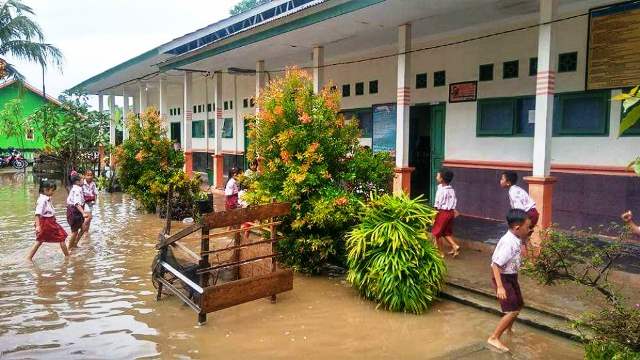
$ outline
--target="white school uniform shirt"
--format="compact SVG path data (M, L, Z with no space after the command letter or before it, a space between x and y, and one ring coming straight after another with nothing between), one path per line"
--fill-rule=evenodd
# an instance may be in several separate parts
M537 206L533 200L525 190L516 185L512 185L509 189L508 194L509 192L509 196L510 204L512 209L520 209L526 212Z
M68 196L66 201L67 205L75 206L76 205L84 206L85 203L83 194L81 186L77 185L74 184L71 189Z
M236 194L239 192L239 188L237 182L234 178L230 178L225 187L225 195L228 196Z
M517 274L521 265L521 240L510 231L507 232L499 241L492 256L492 263L497 265L499 267L502 274Z
M446 185L438 184L437 191L435 197L434 207L439 210L454 210L457 204L457 200L454 189L450 185Z
M54 217L55 213L51 200L50 196L44 195L45 194L40 194L37 200L35 211L35 215L38 215L42 217Z
M97 197L97 190L95 180L90 183L88 183L85 179L84 181L82 187L83 196L86 195Z

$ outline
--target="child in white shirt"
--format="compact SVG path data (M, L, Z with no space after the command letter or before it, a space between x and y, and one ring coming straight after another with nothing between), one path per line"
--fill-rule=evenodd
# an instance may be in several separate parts
M85 202L82 190L82 178L78 174L71 176L71 181L73 185L66 200L67 208L67 220L71 229L72 234L69 240L69 248L72 249L76 247L79 240L82 235L81 231L84 221L90 214L84 212L84 206Z
M438 188L435 197L434 207L438 210L432 230L432 234L439 250L441 246L440 239L443 238L451 245L452 250L448 253L454 257L458 256L460 247L453 238L453 221L457 214L456 210L457 200L455 192L453 188L450 184L453 179L453 172L444 168L436 173L436 180L438 183Z
M55 216L55 211L51 201L51 197L54 193L56 189L55 183L44 178L40 183L39 191L40 195L37 201L35 212L35 222L36 242L28 254L27 259L31 261L43 242L55 243L59 243L62 251L65 256L69 255L65 242L67 235L66 231L57 223Z
M531 229L532 233L539 220L539 213L536 208L536 204L527 192L516 184L518 180L518 176L516 172L510 171L506 171L502 173L500 180L500 186L508 190L511 209L520 209L526 212L532 224Z

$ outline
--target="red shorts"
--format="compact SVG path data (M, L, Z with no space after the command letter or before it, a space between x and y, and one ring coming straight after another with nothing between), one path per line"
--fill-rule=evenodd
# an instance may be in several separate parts
M432 233L435 238L439 238L445 236L453 236L453 228L454 210L439 210L435 218L434 224L432 229Z
M84 218L82 214L76 207L71 205L67 205L67 210L66 214L67 216L67 221L70 227L72 232L75 232L79 230L82 226L84 222Z
M39 217L40 233L36 237L36 241L41 242L48 242L57 243L64 242L67 236L67 232L59 225L54 217L43 217Z
M529 218L531 221L531 229L533 229L537 224L539 220L539 212L535 209L537 208L533 208L526 212Z
M507 313L521 310L524 305L523 297L519 286L518 279L518 274L501 274L501 281L506 293L506 299L502 300L498 300L500 304L502 312ZM493 288L497 290L497 285L495 280L496 279L492 277Z

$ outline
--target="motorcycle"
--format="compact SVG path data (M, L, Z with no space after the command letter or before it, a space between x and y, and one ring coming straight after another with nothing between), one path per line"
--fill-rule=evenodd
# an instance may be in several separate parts
M28 166L28 162L23 158L20 152L16 150L12 150L8 156L4 157L0 156L0 168L7 166L12 166L16 169L20 170L25 168Z

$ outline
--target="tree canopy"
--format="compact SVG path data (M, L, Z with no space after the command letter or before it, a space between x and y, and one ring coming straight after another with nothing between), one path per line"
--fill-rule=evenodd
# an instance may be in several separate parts
M240 0L230 11L230 15L237 15L252 9L256 7L267 3L271 1L272 0Z

